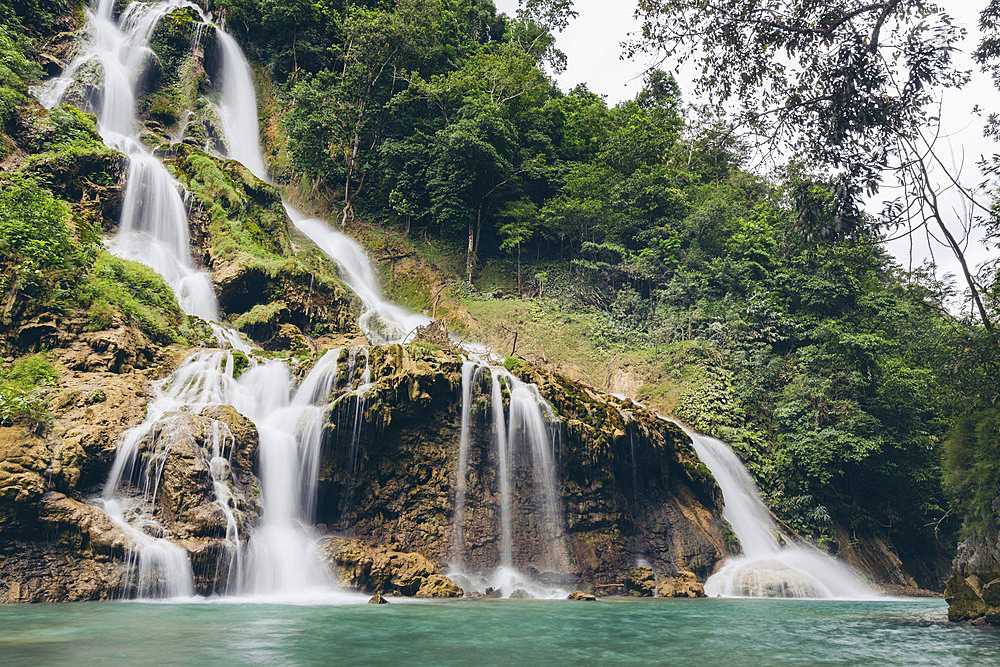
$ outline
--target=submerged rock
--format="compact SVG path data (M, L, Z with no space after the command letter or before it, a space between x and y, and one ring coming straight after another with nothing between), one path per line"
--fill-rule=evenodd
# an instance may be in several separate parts
M575 601L596 601L597 599L595 595L582 592L578 590L570 594L567 599Z

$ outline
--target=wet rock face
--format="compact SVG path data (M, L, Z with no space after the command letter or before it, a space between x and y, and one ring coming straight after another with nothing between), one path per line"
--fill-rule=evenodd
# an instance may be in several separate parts
M152 490L156 517L175 540L223 538L226 534L226 517L219 503L213 480L227 486L232 496L232 507L241 533L245 538L249 527L255 523L259 511L253 486L256 482L252 469L245 467L255 460L258 441L256 428L229 406L210 408L208 414L196 415L184 412L166 414L139 448L139 457L144 465L136 466L131 482L136 489ZM239 442L226 420L232 421L244 439Z
M1000 625L1000 530L995 522L984 522L977 533L969 536L960 544L953 566L953 572L946 585L945 596L949 606L948 614L951 621ZM993 503L992 507L995 515L1000 518L1000 496Z
M419 553L407 553L394 546L368 547L359 541L339 538L328 538L320 542L320 552L330 571L334 573L340 586L366 593L375 593L379 598L383 595L408 596L424 598L447 598L462 597L464 591L444 575L438 573L433 563Z
M677 428L636 408L534 369L525 378L536 381L559 415L563 430L555 445L561 500L566 513L562 537L569 550L568 573L591 584L625 583L640 559L648 561L656 577L669 578L684 570L705 578L725 552L720 527L717 487L699 465L685 436ZM461 358L444 351L418 346L371 347L372 386L363 398L343 392L328 421L320 483L319 522L340 532L357 535L370 544L399 543L440 565L453 560L455 486L461 421ZM498 565L500 517L496 451L491 439L488 401L473 406L473 435L469 455L468 498L461 555L463 564L471 570L490 570ZM538 537L542 519L535 514L537 486L529 453L523 453L513 471L514 519L514 562L520 569L545 568L546 540ZM627 583L651 596L656 580Z
M59 602L110 599L124 586L127 570L123 562L126 539L103 512L57 492L47 492L37 505L35 518L30 524L24 523L14 529L5 529L0 544L0 603L23 602Z

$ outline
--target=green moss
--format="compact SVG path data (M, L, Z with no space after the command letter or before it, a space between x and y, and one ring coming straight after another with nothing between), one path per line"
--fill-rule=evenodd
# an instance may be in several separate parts
M234 379L238 379L249 366L249 359L245 353L235 350L231 353L233 360L233 372L232 374Z
M24 424L37 433L43 430L51 418L49 410L49 389L58 380L58 372L42 353L19 358L12 363L0 368L0 425Z
M196 334L187 317L180 309L172 291L163 279L151 269L140 264L102 252L96 261L91 275L83 288L83 301L88 310L89 329L96 330L107 328L118 314L127 324L135 325L153 341L160 344L167 344L184 341L187 336Z
M523 367L525 363L516 357L512 356L508 356L505 360L503 365L506 369L512 373L515 373Z
M288 306L283 302L277 301L275 302L257 304L249 311L241 315L234 320L233 325L240 330L246 330L257 326L276 323L279 315L283 310L287 310Z

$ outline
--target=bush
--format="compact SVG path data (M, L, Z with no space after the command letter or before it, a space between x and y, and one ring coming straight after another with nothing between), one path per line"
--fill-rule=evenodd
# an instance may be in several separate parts
M48 409L49 388L58 380L58 372L42 353L20 358L10 365L0 370L0 425L26 424L34 433L40 433L48 425L51 416Z
M180 340L180 334L186 318L177 303L173 293L162 277L146 266L102 252L96 260L91 276L82 288L81 303L88 308L88 326L93 330L105 329L113 322L115 309L119 312L125 322L136 326L153 341L160 344L169 344Z
M3 296L2 322L8 323L12 313L21 308L30 311L39 311L46 307L63 305L73 290L86 256L73 238L67 225L69 208L34 181L19 174L0 176L0 269L0 292Z

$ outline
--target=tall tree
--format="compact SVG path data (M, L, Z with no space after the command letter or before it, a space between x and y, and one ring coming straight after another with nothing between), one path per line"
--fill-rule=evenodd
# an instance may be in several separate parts
M679 63L697 63L697 92L722 106L733 100L741 106L740 123L758 136L761 146L776 151L788 146L810 166L837 174L840 180L838 203L854 218L864 193L874 193L889 175L898 179L913 203L889 207L888 223L930 225L937 228L960 263L972 300L986 328L992 331L992 322L981 296L981 285L965 258L963 244L937 194L930 171L945 168L935 154L936 121L932 108L943 89L963 86L968 76L954 66L952 57L964 33L938 4L921 0L835 0L823 2L777 0L640 0L637 12L644 19L643 38L632 49L652 49Z

